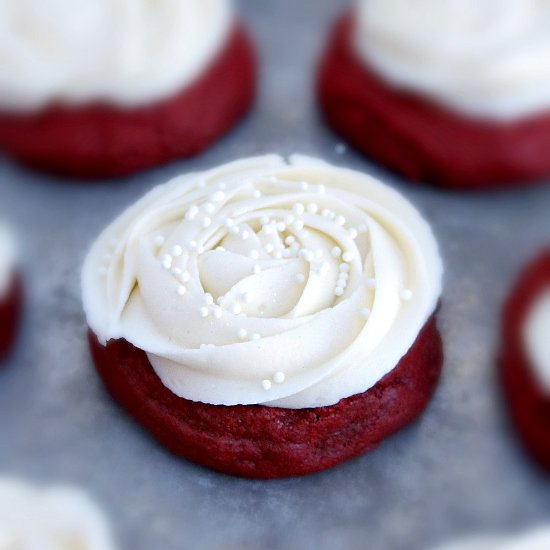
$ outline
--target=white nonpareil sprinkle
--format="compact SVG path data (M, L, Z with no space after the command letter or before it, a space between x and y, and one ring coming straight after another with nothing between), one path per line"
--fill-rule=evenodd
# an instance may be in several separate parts
M214 302L213 296L209 293L206 293L204 296L204 302L208 305L212 305Z
M252 270L254 274L259 274L262 270L260 265L258 264L254 264Z
M182 255L183 251L183 248L179 245L174 245L171 250L171 252L174 257L178 257Z
M192 205L187 211L185 215L185 219L189 221L193 220L196 216L197 215L199 210L197 206L196 205Z
M257 341L261 339L261 337L259 333L253 333L251 336L251 340L253 341Z
M223 313L222 308L218 306L214 306L213 310L213 314L216 319L220 319L222 317Z
M207 228L211 225L212 221L211 218L207 217L203 218L203 219L201 224L203 228Z
M401 291L400 296L403 301L409 301L412 299L413 295L412 291L409 289L406 288Z
M356 239L358 235L358 233L357 229L353 228L350 228L349 230L349 234L352 239Z
M154 244L158 246L162 246L163 245L165 241L165 237L162 235L157 235L154 239Z
M203 208L207 213L212 214L216 209L215 205L211 202L206 202L205 204L204 202Z
M210 200L213 202L219 202L223 201L225 197L225 193L222 191L216 191L210 195Z
M185 286L181 285L177 287L177 293L179 296L183 296L186 292L187 290Z
M242 309L242 308L239 303L235 303L231 305L230 309L231 313L235 315L239 315L241 313Z
M200 308L199 312L200 316L204 318L208 317L209 313L209 311L207 307L204 306Z
M346 221L346 219L344 216L340 215L339 215L335 217L334 222L337 224L335 225L341 226L345 225Z
M172 256L168 254L164 254L161 261L163 267L166 269L171 269L172 265Z
M272 385L271 381L267 379L264 379L261 383L263 389L267 391L271 389Z
M369 317L370 313L370 309L366 307L363 307L359 309L359 314L361 318L365 319Z
M279 371L277 372L275 372L273 376L273 381L278 384L280 384L284 382L285 380L285 375L283 372Z
M334 257L339 257L341 254L341 249L338 247L336 246L331 249L331 255Z
M344 294L344 290L341 286L337 286L334 291L334 294L339 297L343 295Z
M237 331L237 335L239 339L244 340L247 338L248 333L246 329L242 328Z
M305 208L303 204L301 203L295 203L292 208L293 212L298 215L300 215L304 214L305 210Z
M308 212L313 214L317 213L319 207L318 206L316 203L309 203L307 206L307 210Z
M347 251L342 255L342 259L346 262L350 262L353 260L354 256L354 255L351 251Z

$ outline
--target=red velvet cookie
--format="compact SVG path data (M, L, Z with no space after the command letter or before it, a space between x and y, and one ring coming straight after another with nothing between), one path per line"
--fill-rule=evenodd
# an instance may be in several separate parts
M523 270L504 307L502 326L502 345L500 357L500 372L505 396L508 403L512 420L524 446L543 467L550 470L550 392L545 389L536 374L535 369L527 350L524 335L525 324L531 309L542 294L550 290L550 250L546 250Z
M22 305L22 286L20 278L14 275L6 293L0 299L0 360L5 359L10 351L16 336Z
M108 226L96 240L86 258L82 274L83 301L89 328L89 341L96 368L113 397L169 450L221 472L249 477L270 478L306 474L327 468L377 446L380 441L416 418L424 408L435 387L442 364L442 350L434 316L441 292L442 266L435 237L426 221L403 196L370 176L296 154L287 161L275 154L235 161L197 174L183 175L151 191Z
M443 358L441 340L434 315L422 330L413 346L392 371L366 392L346 398L331 406L301 409L287 409L256 405L220 406L190 401L176 396L164 386L153 370L145 353L123 340L109 341L105 347L99 343L93 332L89 332L89 341L96 368L109 392L127 411L169 450L190 460L222 472L252 478L275 478L308 474L328 468L378 446L382 440L417 418L426 406L435 388L441 370Z
M77 106L51 105L36 113L25 114L0 111L0 148L21 162L44 171L82 178L101 178L125 175L182 157L194 155L202 151L231 127L249 109L255 93L256 69L255 55L247 33L241 24L236 24L227 41L217 56L199 78L172 97L141 106L124 108L104 103L93 103Z
M320 107L331 127L357 149L384 165L414 181L425 181L456 189L476 189L516 185L547 177L550 173L550 115L546 113L506 122L462 116L417 94L393 87L382 79L353 49L351 41L353 15L348 14L337 22L332 32L319 69L317 90Z

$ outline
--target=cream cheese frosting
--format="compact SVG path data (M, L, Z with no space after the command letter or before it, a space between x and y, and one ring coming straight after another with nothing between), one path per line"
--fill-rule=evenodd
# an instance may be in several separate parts
M233 162L208 171L181 176L152 190L111 224L97 239L86 258L82 276L83 302L89 326L102 342L122 338L144 351L165 386L182 398L214 404L264 404L277 407L300 408L331 405L348 396L366 391L397 365L435 309L441 292L442 265L433 232L414 207L401 194L367 175L296 154L287 161L275 154Z
M454 110L470 115L502 120L529 116L550 108L550 2L545 0L418 0L358 0L354 42L360 56L385 79L394 85L425 95Z
M539 296L533 305L530 309L524 325L524 342L529 360L537 378L543 388L550 393L550 288Z
M9 478L0 478L0 550L12 550L16 549L35 550L111 550L115 548L107 522L102 513L86 494L79 489L63 486L37 487L21 480Z
M12 234L6 226L0 221L0 298L4 297L9 290L16 261L16 249L14 239Z
M439 546L436 550L547 550L550 546L550 526L541 526L528 532L513 536L505 535L493 535L473 537Z
M133 106L162 98L184 88L200 74L223 46L234 19L232 0L0 0L0 107L25 111L37 109L53 101L73 103L104 101L124 106Z

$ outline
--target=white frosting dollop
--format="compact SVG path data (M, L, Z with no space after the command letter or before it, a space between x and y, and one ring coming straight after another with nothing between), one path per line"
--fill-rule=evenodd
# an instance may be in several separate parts
M98 508L85 493L78 489L64 486L36 487L20 480L9 478L0 478L0 550L76 550L114 550L115 546L106 520Z
M550 393L550 289L541 294L530 309L524 325L524 342L528 357L541 387Z
M233 22L233 8L230 0L0 0L0 107L23 111L37 109L53 101L72 103L99 101L131 106L159 99L181 90L199 76L222 47Z
M277 155L236 161L208 171L181 176L151 191L110 225L94 244L84 264L82 280L84 306L89 325L102 343L121 337L147 352L150 362L163 383L180 397L213 404L267 404L280 407L301 408L334 404L342 398L366 391L397 365L435 309L440 295L442 267L435 239L427 223L406 199L370 176L306 157L294 156L287 162Z
M392 84L427 96L452 109L468 115L498 119L510 119L528 116L550 108L550 0L408 0L358 0L354 43L360 56L385 79Z
M9 291L10 284L12 280L14 268L16 263L16 248L14 238L10 230L0 221L0 299Z
M517 535L491 535L472 537L442 545L437 547L437 550L548 550L550 547L550 526L541 526L524 533Z

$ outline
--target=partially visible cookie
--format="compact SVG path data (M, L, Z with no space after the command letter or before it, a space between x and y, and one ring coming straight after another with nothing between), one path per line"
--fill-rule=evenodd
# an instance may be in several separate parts
M537 461L545 468L550 470L550 249L547 249L525 267L518 279L507 300L503 311L500 365L503 387L513 422L524 445Z
M16 253L14 240L12 235L4 225L0 224L0 360L4 359L10 351L16 336L22 305L22 284L16 268Z
M485 535L471 536L444 544L433 549L434 550L548 550L550 547L550 526L543 525L520 534L507 534Z
M0 479L0 548L7 550L17 549L26 550L115 550L115 546L107 520L101 511L88 495L81 490L73 487L57 485L47 486L36 486L19 479L4 477Z
M330 35L319 69L317 91L321 109L331 127L356 148L382 164L414 181L424 181L455 189L474 189L521 185L541 180L550 175L550 104L548 89L550 70L547 53L549 45L546 29L550 21L550 10L544 2L469 3L466 10L461 2L454 3L433 1L413 4L405 0L359 0L356 8L337 21ZM517 60L527 55L524 70Z
M249 108L255 94L256 78L255 54L247 32L233 11L229 0L166 0L125 2L118 0L90 4L83 16L80 3L62 3L63 12L41 17L41 12L12 0L3 27L10 30L0 45L0 55L5 62L0 77L0 148L20 161L41 170L83 178L99 178L119 176L199 153L236 123ZM20 29L34 29L35 33L27 33ZM50 38L40 42L39 36Z

